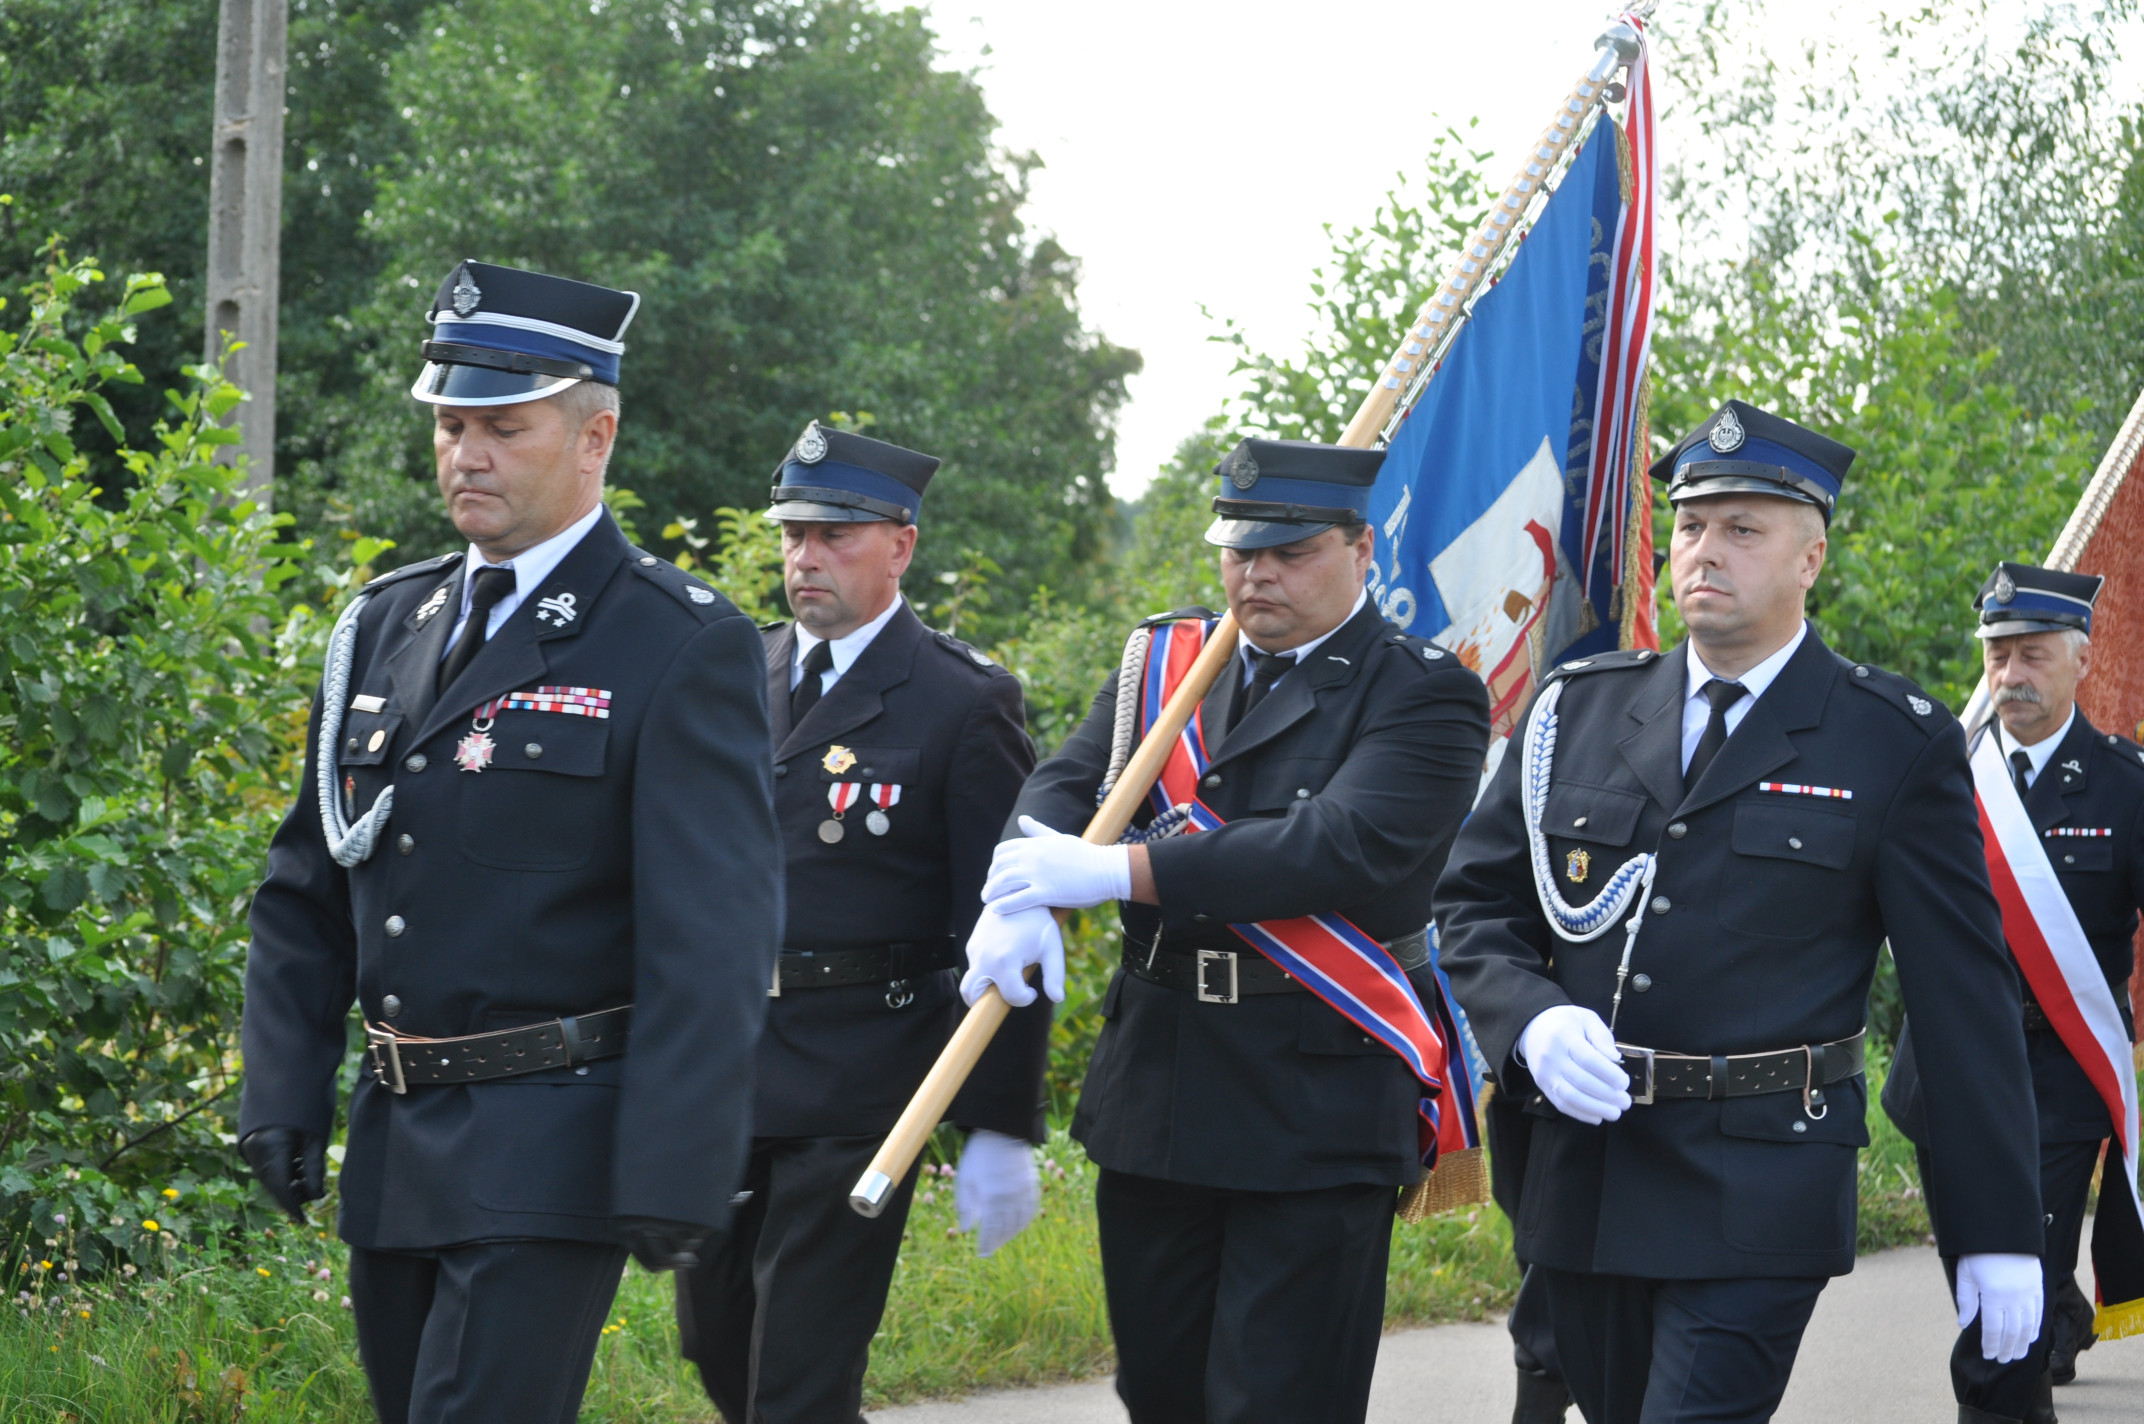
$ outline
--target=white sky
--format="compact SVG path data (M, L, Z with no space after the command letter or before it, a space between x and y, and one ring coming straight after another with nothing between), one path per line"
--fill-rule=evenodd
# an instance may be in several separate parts
M1400 170L1414 171L1438 122L1479 116L1478 143L1497 152L1490 180L1500 186L1593 54L1591 41L1605 27L1605 0L1501 0L1501 4L1277 3L1273 0L1089 0L1075 7L1028 0L936 0L930 7L950 69L977 69L1005 147L1041 155L1028 219L1082 261L1081 302L1086 323L1146 358L1119 425L1116 491L1130 497L1232 391L1227 350L1206 340L1218 329L1199 309L1240 321L1261 350L1292 353L1310 327L1308 280L1330 247L1321 226L1365 223Z

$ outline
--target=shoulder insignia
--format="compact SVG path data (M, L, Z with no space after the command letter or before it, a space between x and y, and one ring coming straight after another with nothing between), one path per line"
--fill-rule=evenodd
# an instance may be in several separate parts
M363 586L363 591L374 591L395 583L430 573L442 571L461 560L463 552L459 550L406 565L374 578Z
M1660 655L1654 649L1638 648L1604 652L1565 662L1551 669L1543 681L1595 672L1630 669L1645 666Z
M2109 754L2107 760L2133 771L2144 771L2144 749L2135 742L2112 733L2104 733L2104 751Z
M1198 605L1193 605L1182 609L1151 615L1143 619L1135 626L1143 628L1170 622L1190 620L1211 621L1219 616L1215 611Z
M664 591L704 620L710 620L736 610L717 590L666 561L635 549L630 552L628 564L635 573Z
M1955 719L1950 716L1948 708L1926 695L1922 689L1908 678L1872 664L1850 662L1842 657L1840 661L1844 681L1876 696L1906 715L1912 724L1931 734Z
M990 671L1005 672L1003 668L987 655L964 641L948 633L932 629L933 638L939 645L979 668Z
M1427 639L1407 633L1398 633L1391 636L1390 643L1406 651L1409 660L1425 668L1435 668L1447 665L1457 667L1463 665L1450 651Z

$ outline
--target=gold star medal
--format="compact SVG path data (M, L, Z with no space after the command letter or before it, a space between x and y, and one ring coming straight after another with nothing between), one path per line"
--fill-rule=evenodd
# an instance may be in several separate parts
M1566 869L1567 878L1574 883L1585 883L1590 873L1591 856L1585 849L1574 849L1567 854Z
M858 758L851 749L838 745L831 745L822 762L823 769L831 774L840 775L856 765Z

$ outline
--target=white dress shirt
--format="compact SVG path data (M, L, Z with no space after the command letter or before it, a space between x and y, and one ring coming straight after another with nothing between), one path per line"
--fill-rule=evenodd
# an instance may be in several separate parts
M1992 725L1997 738L1998 749L2002 751L2006 765L2015 765L2009 761L2011 753L2018 750L2024 751L2030 763L2025 778L2028 789L2033 785L2067 735L2075 719L2076 707L2073 701L2069 715L2053 734L2029 746L2023 745L2007 734L1998 718Z
M1278 654L1291 659L1298 665L1307 660L1313 651L1333 636L1360 612L1367 598L1366 586L1347 617L1327 632L1294 649ZM1269 655L1251 643L1247 635L1239 633L1239 666L1241 670L1240 686L1247 687L1255 674L1255 657Z
M1706 667L1692 645L1688 650L1686 700L1682 711L1681 765L1686 773L1711 715L1711 704L1702 694L1703 686L1719 676ZM1736 700L1724 715L1727 731L1730 738L1757 699L1762 696L1807 636L1808 626L1805 619L1792 638L1783 647L1737 678L1724 680L1738 682L1748 694Z
M821 677L821 695L828 693L904 603L903 596L897 592L893 601L876 617L847 635L830 641L832 665ZM790 689L794 691L802 679L804 661L814 647L828 641L812 633L800 621L793 624L796 634L789 680Z
M589 512L557 534L495 566L513 569L516 586L490 610L485 636L488 642L528 595L537 589L569 552L585 537L602 515L603 507L600 501ZM475 571L491 565L472 543L466 561L458 615L444 646L450 651L463 631L472 607Z

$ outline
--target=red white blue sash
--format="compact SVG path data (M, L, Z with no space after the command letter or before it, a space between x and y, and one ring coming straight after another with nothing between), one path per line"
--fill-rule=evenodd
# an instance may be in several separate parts
M1982 734L1971 755L1976 800L1991 882L2001 909L2005 939L2050 1023L2106 1104L2116 1133L2104 1170L2091 1251L2099 1298L2095 1332L2104 1339L2144 1333L2144 1204L2139 1201L2139 1102L2132 1052L2114 996L2018 793L1995 736Z
M1433 1017L1390 952L1339 914L1326 914L1229 926L1230 930L1399 1057L1431 1094L1420 1099L1419 1143L1424 1164L1434 1166L1440 1155L1479 1146L1474 1085L1464 1054L1456 1007L1440 967L1434 972L1440 990ZM1188 721L1149 797L1157 816L1183 808L1184 834L1219 828L1226 823L1198 798L1198 786L1209 767L1201 710ZM1186 619L1154 627L1142 682L1139 728L1142 740L1195 661L1215 623ZM1450 1054L1461 1053L1457 1072L1450 1071Z

